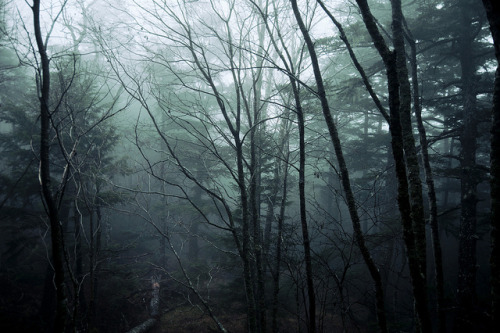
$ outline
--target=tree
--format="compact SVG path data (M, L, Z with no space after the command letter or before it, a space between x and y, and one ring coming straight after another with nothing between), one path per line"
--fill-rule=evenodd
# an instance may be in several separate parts
M165 29L162 40L166 48L182 50L173 57L164 57L161 52L155 52L151 57L152 62L167 73L172 73L175 78L174 82L187 92L203 95L201 99L194 99L195 112L188 108L186 101L160 94L161 83L152 75L146 78L149 90L143 90L141 79L131 71L121 71L122 62L113 54L109 55L125 88L141 105L150 117L156 132L177 168L186 180L216 202L222 210L218 212L225 225L219 227L231 234L242 263L246 295L249 331L265 330L264 274L262 253L261 200L260 182L262 170L260 152L260 137L266 121L266 103L262 103L265 77L258 52L266 52L265 40L259 34L253 39L246 39L248 28L240 25L242 21L253 22L252 16L240 17L233 3L229 3L227 8L213 2L201 6L213 15L203 19L207 21L193 22L186 15L196 5L187 3L175 9L156 3L156 13L143 9L155 26L144 25L142 34L149 36L157 35L156 28ZM174 139L161 126L153 104L170 119L184 127L186 134L194 144L200 145L224 172L204 183L200 176L193 172L189 162L177 148ZM165 16L175 21L176 29L166 22ZM180 59L186 68L175 68L174 64ZM255 55L246 51L254 45L258 45ZM221 81L222 73L227 73L228 83ZM208 45L202 41L202 35L213 43ZM179 184L178 188L187 193L186 187ZM213 223L205 218L209 225L217 227L218 223ZM222 175L226 176L230 185L222 180ZM148 97L149 91L153 92L154 100ZM232 156L223 155L224 151L231 152ZM101 38L103 45L108 42ZM129 79L134 86L134 90L129 83Z
M491 287L492 309L492 319L491 328L494 329L500 325L500 261L499 228L500 214L499 210L500 184L500 7L498 2L484 0L483 3L489 23L495 49L495 54L497 62L493 95L492 121L491 134L491 156L490 163L491 185L491 246L492 248L490 261L491 267Z
M68 321L68 301L66 293L65 276L63 253L64 241L59 216L58 202L62 199L62 191L65 184L54 193L51 187L50 156L50 120L51 116L50 105L50 86L51 82L50 75L50 62L47 52L48 41L50 36L48 33L44 41L42 34L40 20L40 0L34 0L32 6L36 43L40 59L41 68L37 74L40 83L39 90L40 112L40 183L42 190L44 204L46 208L50 223L51 231L51 242L52 254L55 276L55 285L57 296L56 316L54 326L54 332L64 332ZM68 174L63 174L63 180L66 181ZM60 10L64 10L64 2ZM72 155L68 157L71 159Z
M338 8L334 2L282 0L264 1L85 1L73 6L64 1L38 4L38 8L42 53L31 25L24 25L25 14L1 16L0 56L9 42L18 62L0 61L0 202L2 225L0 240L0 328L31 330L53 321L57 300L55 281L62 283L66 313L57 312L57 330L143 330L156 325L159 330L206 329L249 332L367 330L435 330L446 331L446 316L454 315L459 329L484 326L486 296L484 264L474 269L474 249L477 244L477 263L485 262L485 220L490 217L488 171L492 177L492 214L495 219L495 140L492 136L491 170L485 165L490 152L486 144L494 60L481 6L468 1L448 2L357 1ZM429 223L435 252L436 290L428 282L425 225ZM42 141L36 128L42 123L48 134L48 169L38 169ZM51 252L61 254L63 278L54 279ZM39 174L49 177L48 198L40 201ZM495 248L496 224L492 219L492 272L496 270ZM458 293L456 288L457 250L460 241L461 276ZM109 126L104 122L123 106L128 110ZM53 231L59 230L62 246L47 244ZM424 194L419 172L425 172L429 204L424 203ZM443 237L444 270L439 269L439 236ZM25 64L37 73L39 80L25 79ZM495 279L492 275L492 315L496 318ZM55 202L56 224L51 227L49 200ZM476 286L478 301L469 309L465 299L474 299ZM323 29L331 22L338 29ZM9 26L21 28L18 35Z
M424 16L429 18L430 25L423 26L412 22L415 38L421 41L418 54L421 76L427 82L422 84L423 89L421 95L424 112L431 111L443 128L429 144L434 145L438 142L452 138L452 149L442 157L448 160L444 170L441 163L435 165L436 172L449 176L455 184L456 191L446 186L445 205L452 201L460 208L459 222L449 221L444 215L441 219L442 227L450 230L456 223L458 229L459 249L457 298L459 313L456 320L474 321L478 326L483 320L477 318L479 312L474 304L476 297L476 271L477 267L476 250L478 242L482 237L481 233L483 216L487 214L480 203L486 194L481 192L482 184L486 178L485 158L488 153L483 142L487 139L483 134L483 129L487 124L486 110L488 102L483 98L490 93L491 78L489 73L480 69L490 65L491 59L490 46L483 40L487 34L484 28L484 20L480 6L473 2L464 2L441 6L436 3L419 6L420 15L408 21L415 21ZM433 27L441 24L445 21L448 28L436 36ZM451 201L449 194L455 191L458 199ZM467 324L459 323L458 326L466 330Z
M313 43L305 26L301 17L296 1L292 0L291 2L296 19L307 46L311 60L318 91L317 93L321 103L323 113L335 151L340 170L342 183L346 198L357 243L360 249L366 264L374 281L376 290L377 315L381 332L387 332L387 324L385 314L385 308L381 277L379 272L369 252L364 239L353 193L351 187L349 174L340 142L337 129L332 117L328 103L322 77Z
M422 189L419 174L419 168L411 122L411 93L406 62L403 29L403 17L400 1L392 1L392 27L394 50L389 49L377 25L366 0L361 0L357 1L363 20L376 48L382 59L387 72L387 82L388 86L390 115L389 124L392 141L392 147L398 182L398 202L402 221L404 238L407 252L415 302L415 308L421 331L429 332L432 330L427 303L426 280L426 248L425 225L423 209Z
M59 29L59 20L66 9L66 1L52 7L54 16L43 16L44 8L39 1L34 1L31 9L33 20L32 28L22 25L27 35L27 45L13 44L22 65L27 65L36 71L32 86L37 88L30 91L30 85L26 85L26 96L37 95L39 108L37 117L32 117L32 106L23 101L12 101L5 114L18 110L18 115L6 117L6 123L13 125L13 131L2 133L22 148L17 154L20 163L27 147L31 147L32 162L23 164L24 172L12 185L7 195L2 198L2 207L6 202L12 210L20 206L14 191L28 185L25 176L30 175L39 181L39 188L42 195L42 207L35 206L31 213L42 221L48 220L46 231L50 231L50 245L47 249L52 253L47 266L46 282L41 302L43 308L40 314L46 314L43 321L51 321L54 313L51 299L55 298L55 315L54 324L40 325L41 329L53 330L60 332L80 326L75 322L81 320L79 299L84 279L81 258L81 238L73 244L67 235L72 204L79 198L75 190L86 181L80 175L80 182L76 181L77 169L110 162L105 155L109 153L116 137L111 128L102 125L104 121L118 112L116 105L117 98L110 84L97 83L96 75L89 66L85 67L78 50L78 44L83 38L71 45L72 54L68 54L64 46L50 43L54 29ZM29 133L30 139L24 136L12 137L21 127L29 130L40 125L40 136ZM72 257L68 251L70 245L75 245L76 267L73 266ZM45 227L44 223L39 223L35 228L43 235ZM32 168L39 158L39 171L32 174ZM35 240L33 246L34 251L38 251L36 244L44 241L43 237L39 240ZM23 49L24 45L33 51L33 55ZM28 201L33 192L24 194ZM31 138L40 143L28 143ZM20 21L25 24L20 10ZM67 288L68 280L73 288ZM34 30L33 40L29 33ZM8 177L15 174L1 174ZM80 233L76 232L76 239ZM78 273L74 274L74 267Z

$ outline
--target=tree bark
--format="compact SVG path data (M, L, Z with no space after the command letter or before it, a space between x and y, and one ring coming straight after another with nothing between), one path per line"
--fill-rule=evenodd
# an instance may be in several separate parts
M273 287L272 310L272 333L278 333L279 330L277 322L278 302L280 279L281 254L282 250L282 245L283 229L285 214L287 195L288 167L288 153L284 165L285 168L284 172L283 183L282 198L280 208L280 212L278 218L278 230L276 246L276 256L275 271L273 277Z
M314 45L307 29L301 17L296 0L291 0L293 11L307 46L312 64L317 87L317 93L321 103L324 118L327 125L331 140L333 144L341 175L341 180L346 197L347 204L353 226L354 233L356 241L373 280L375 284L377 311L377 316L380 330L387 333L387 323L385 311L385 303L382 285L382 281L380 273L370 254L365 242L364 236L361 229L361 225L353 192L351 187L349 174L338 135L337 129L330 111L317 56L315 50Z
M309 307L308 326L308 333L316 333L316 300L313 279L312 263L310 241L307 222L307 217L305 191L305 124L304 115L300 100L298 88L295 80L292 84L296 104L296 108L299 136L299 194L300 216L304 253L304 257L306 268L306 277L308 296ZM292 5L297 21L301 20L296 1L292 1ZM302 22L302 26L306 29Z
M408 41L410 45L411 53L411 65L414 108L419 134L422 154L424 166L425 178L427 186L427 192L430 210L430 222L435 272L437 300L438 324L439 332L446 333L446 314L445 310L444 281L441 243L439 233L438 214L436 193L432 170L429 157L427 136L422 117L422 107L420 101L416 43L408 30Z
M395 0L391 1L393 9L392 16L395 50L391 51L380 32L366 0L356 0L361 11L363 20L372 40L384 63L387 73L389 98L391 143L393 152L398 183L398 202L403 228L403 238L405 242L407 253L419 330L426 332L432 332L432 327L427 302L427 295L425 273L425 227L423 223L423 207L412 207L422 203L418 191L417 166L412 151L410 135L411 128L408 124L408 103L412 93L409 89L402 31L402 23L401 0ZM406 162L406 157L410 157L410 167ZM413 214L417 214L415 220Z
M403 147L405 155L406 164L410 195L413 231L415 235L415 243L417 259L420 266L420 271L426 281L426 244L424 207L419 165L411 119L411 98L412 96L408 73L403 28L403 15L401 5L401 0L392 1L392 25L394 49L396 57L396 67L399 85L399 109L400 119L403 137Z
M267 325L266 314L265 284L264 280L263 257L263 247L260 212L260 189L261 167L260 162L261 158L259 150L260 130L259 132L260 125L258 125L261 118L262 103L261 100L262 79L263 73L262 66L264 59L262 52L264 49L264 26L260 25L258 29L259 43L257 51L258 61L256 65L256 71L252 73L252 89L253 93L252 104L253 107L247 107L249 127L251 127L250 132L250 182L249 187L250 195L250 214L252 222L253 236L253 250L255 261L256 280L255 301L257 306L258 328L261 333L265 333ZM243 90L241 96L245 96ZM241 89L244 84L240 84Z

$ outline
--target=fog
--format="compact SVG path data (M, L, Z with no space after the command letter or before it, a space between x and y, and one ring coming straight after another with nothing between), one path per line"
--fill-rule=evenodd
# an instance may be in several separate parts
M392 1L136 0L34 1L0 0L0 330L13 332L488 332L498 323L498 264L496 235L498 208L498 117L498 88L494 88L499 9L489 1Z

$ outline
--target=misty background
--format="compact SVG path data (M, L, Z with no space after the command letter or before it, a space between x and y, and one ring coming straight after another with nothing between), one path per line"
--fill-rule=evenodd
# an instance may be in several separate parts
M490 257L496 230L493 162L492 115L495 73L495 5L486 0L301 1L291 0L70 0L32 1L0 0L0 329L9 332L487 332L498 320L498 300L497 257Z

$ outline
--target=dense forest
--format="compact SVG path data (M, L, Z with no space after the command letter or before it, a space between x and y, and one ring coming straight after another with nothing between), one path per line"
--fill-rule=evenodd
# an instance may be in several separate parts
M119 0L0 0L0 332L310 332L488 332L500 327L500 258L498 232L500 221L500 2L491 0Z

